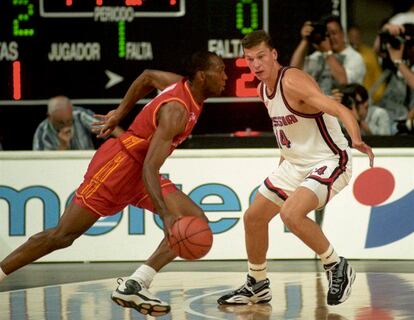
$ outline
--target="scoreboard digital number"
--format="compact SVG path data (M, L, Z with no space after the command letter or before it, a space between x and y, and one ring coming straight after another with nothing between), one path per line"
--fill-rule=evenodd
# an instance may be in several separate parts
M256 82L241 56L240 39L249 32L259 29L268 30L268 0L206 0L202 1L178 0L0 0L0 104L39 104L57 94L64 94L85 104L102 104L119 102L134 79L147 67L175 71L182 58L194 51L204 49L216 52L224 59L229 78L223 97L217 99L222 102L233 101L247 101L256 95Z

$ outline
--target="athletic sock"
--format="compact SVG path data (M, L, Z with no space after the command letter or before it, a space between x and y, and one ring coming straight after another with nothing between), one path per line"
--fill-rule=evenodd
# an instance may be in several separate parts
M266 261L262 264L253 264L249 262L248 263L248 274L252 277L258 282L266 279L267 277L267 263Z
M319 256L323 265L327 265L336 263L340 262L340 259L338 255L332 246L333 245L330 245L326 252L325 252Z
M0 282L6 278L7 276L1 268L0 269Z
M130 279L139 280L143 281L148 289L153 279L157 272L156 270L151 267L147 265L143 264L128 278Z

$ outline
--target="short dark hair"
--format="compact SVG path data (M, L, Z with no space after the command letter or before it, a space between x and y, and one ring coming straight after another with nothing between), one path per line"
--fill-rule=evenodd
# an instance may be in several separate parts
M216 53L208 51L202 50L204 51L198 51L192 54L186 63L185 72L187 76L190 80L194 80L195 74L199 71L204 71L209 69L209 68L212 64L212 58L215 57L219 57Z
M274 48L272 40L270 36L266 31L262 30L256 30L246 35L241 41L242 47L248 49L258 45L263 42L267 45L266 46L272 49Z
M364 86L357 83L350 83L350 84L339 86L339 91L343 94L342 103L343 104L350 109L351 109L353 103L359 104L365 102L369 99L369 95L367 90ZM357 99L357 94L360 98L361 99ZM348 99L351 98L351 100Z
M335 22L339 25L340 28L343 32L343 29L340 18L338 15L330 15L326 16L321 19L322 23L322 24L327 25L328 23Z
M355 101L359 103L364 102L368 100L369 96L368 92L364 86L359 84L355 84L354 89L355 96ZM358 95L359 95L361 99L359 102L357 98L356 97Z

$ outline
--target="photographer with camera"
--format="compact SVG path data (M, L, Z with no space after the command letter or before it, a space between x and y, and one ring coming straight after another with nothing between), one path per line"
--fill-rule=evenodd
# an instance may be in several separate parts
M391 134L398 134L413 133L412 124L414 117L414 24L395 25L393 24L385 24L377 37L375 47L382 59L382 64L385 71L382 78L386 83L386 88L381 100L379 102L379 106L387 110L391 120L392 126Z
M362 83L365 75L365 65L362 56L350 46L346 44L344 32L338 16L330 16L317 23L313 23L309 21L305 22L301 30L301 40L294 52L289 65L300 68L309 73L318 83L325 94L330 95L333 87L353 82ZM315 51L308 55L310 49Z
M332 97L337 101L341 103L351 110L360 127L361 135L367 136L368 135L391 135L391 124L387 111L380 107L371 104L368 93L365 87L356 83L352 83L332 90Z

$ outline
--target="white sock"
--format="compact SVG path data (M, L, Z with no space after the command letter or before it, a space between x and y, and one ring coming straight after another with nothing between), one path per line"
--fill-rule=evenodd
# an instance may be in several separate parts
M0 282L6 278L7 276L1 268L0 269Z
M322 265L326 265L338 262L340 262L340 259L338 255L332 246L333 245L330 245L326 252L322 253L324 254L319 255L322 263L324 264Z
M139 280L143 281L148 289L153 279L157 272L156 270L151 267L147 265L143 264L129 277L130 279Z
M248 274L252 277L258 282L267 278L267 263L266 261L262 264L253 264L249 262L248 263Z

